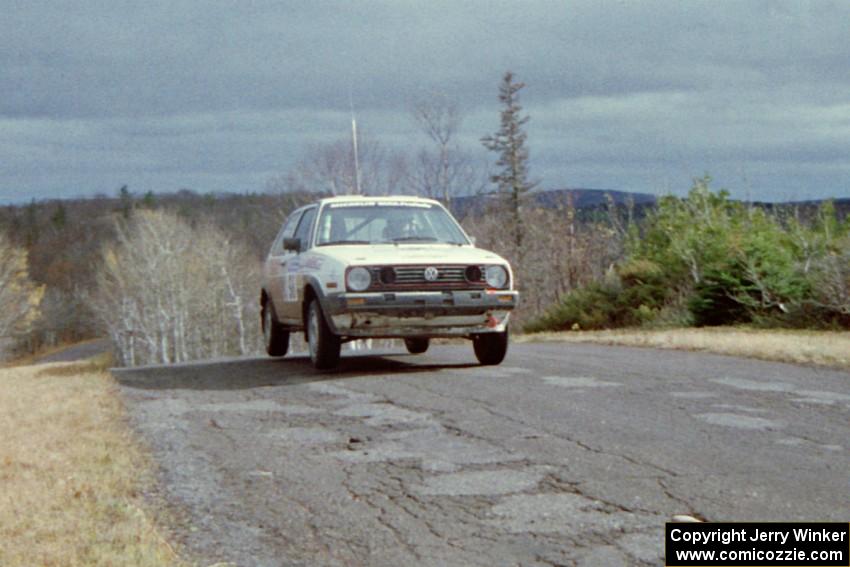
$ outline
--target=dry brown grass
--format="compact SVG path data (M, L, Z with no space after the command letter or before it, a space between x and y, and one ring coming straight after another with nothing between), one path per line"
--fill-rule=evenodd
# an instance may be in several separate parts
M591 343L703 351L783 362L824 365L850 369L850 332L745 329L739 328L722 327L718 328L691 328L656 330L628 329L604 331L571 331L555 333L539 333L516 337L517 342L562 342Z
M109 359L0 369L0 429L2 436L0 447L0 565L7 566L145 566L184 565L177 554L161 535L141 494L151 482L150 462L134 442L124 418L124 412L112 379L104 369Z

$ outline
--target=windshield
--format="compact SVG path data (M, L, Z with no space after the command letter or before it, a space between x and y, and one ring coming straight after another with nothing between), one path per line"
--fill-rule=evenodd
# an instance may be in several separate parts
M450 215L441 207L427 203L393 201L395 202L351 202L327 204L323 209L319 222L316 245L351 244L404 243L433 243L468 244L469 242Z

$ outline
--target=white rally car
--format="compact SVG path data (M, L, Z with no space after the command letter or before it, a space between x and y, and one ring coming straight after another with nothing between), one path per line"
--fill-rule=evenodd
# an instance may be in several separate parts
M432 337L464 337L472 340L477 359L484 365L500 364L507 352L509 315L518 300L509 263L494 253L476 248L458 223L438 201L413 197L377 197L351 196L324 199L294 211L283 225L272 246L265 263L263 288L261 293L262 327L266 350L273 357L287 354L290 332L304 330L313 364L318 368L331 368L338 365L341 343L360 338L403 338L409 353L425 353Z

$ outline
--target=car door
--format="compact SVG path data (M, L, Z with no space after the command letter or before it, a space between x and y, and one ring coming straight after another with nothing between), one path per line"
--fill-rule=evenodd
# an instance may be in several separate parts
M272 300L279 319L283 316L281 310L284 305L284 297L283 284L285 277L285 267L289 257L294 256L294 252L285 250L283 244L284 239L290 238L294 235L298 222L304 211L303 207L297 210L290 215L284 223L270 250L265 267L266 290Z
M304 269L302 253L308 250L312 245L311 239L318 206L312 206L305 209L299 221L293 237L300 240L300 250L284 257L280 263L283 267L282 290L283 299L279 313L279 317L290 324L299 324L302 315L300 302L301 291L304 284L303 279Z

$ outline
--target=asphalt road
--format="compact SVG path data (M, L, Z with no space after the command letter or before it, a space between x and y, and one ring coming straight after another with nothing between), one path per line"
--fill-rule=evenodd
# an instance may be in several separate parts
M201 364L116 371L134 423L159 459L164 494L186 512L180 538L201 563L232 562L241 566L316 565L412 566L661 565L664 522L679 513L716 521L850 521L850 373L696 353L587 345L515 344L500 367L477 367L470 346L433 347L426 355L362 356L345 358L337 373L316 373L305 358L243 359Z
M89 358L109 351L111 345L108 339L92 339L84 342L73 344L49 354L36 357L33 362L38 364L60 362L70 362L88 359Z

